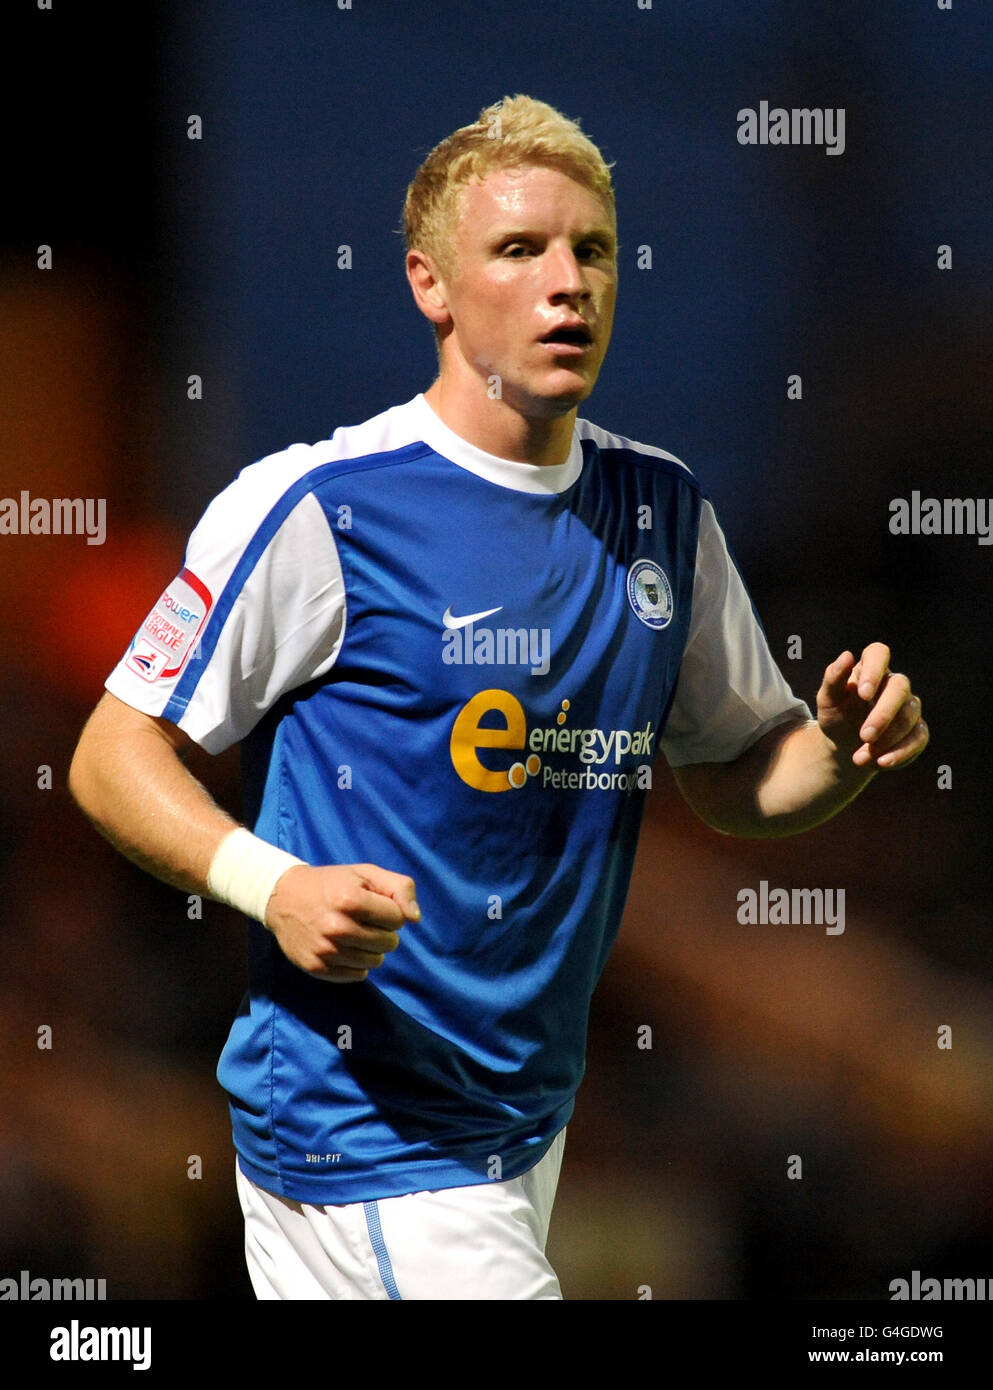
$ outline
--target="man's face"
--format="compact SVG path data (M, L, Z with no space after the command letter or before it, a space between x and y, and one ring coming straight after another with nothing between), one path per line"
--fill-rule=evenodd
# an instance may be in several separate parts
M617 290L616 239L609 211L593 193L556 169L531 165L495 171L462 189L459 220L452 236L458 267L443 283L453 328L446 350L455 350L464 363L487 383L494 374L500 378L502 399L526 416L557 417L567 413L590 395L609 343Z

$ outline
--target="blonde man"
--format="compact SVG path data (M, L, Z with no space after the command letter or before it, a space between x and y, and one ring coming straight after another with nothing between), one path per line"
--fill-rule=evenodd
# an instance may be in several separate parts
M689 470L669 454L577 419L608 349L617 289L617 227L609 168L575 122L521 95L490 107L430 153L409 188L405 209L408 283L437 337L439 376L425 393L313 446L297 445L248 467L206 510L178 574L132 641L81 739L70 778L78 802L123 852L171 883L234 904L250 917L252 984L218 1066L231 1103L250 1275L259 1298L558 1299L562 1293L543 1251L568 1120L583 1068L589 999L618 929L654 756L661 748L693 808L718 829L745 835L790 834L823 821L858 793L878 769L907 764L927 743L918 701L880 643L840 656L825 673L814 720L777 671L711 508ZM191 739L212 753L243 741L250 829L236 826L186 771L179 756Z

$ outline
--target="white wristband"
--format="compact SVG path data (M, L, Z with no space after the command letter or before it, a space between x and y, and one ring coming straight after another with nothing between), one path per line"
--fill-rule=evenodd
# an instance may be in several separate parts
M208 870L207 887L214 897L264 924L267 905L279 879L287 869L305 862L259 838L243 827L239 827L226 836L218 847Z

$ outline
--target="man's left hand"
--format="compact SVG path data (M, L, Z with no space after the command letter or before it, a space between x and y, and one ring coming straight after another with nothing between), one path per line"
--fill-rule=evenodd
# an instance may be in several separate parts
M826 670L817 698L817 719L822 732L841 748L852 751L852 761L856 766L881 770L890 770L906 766L920 755L929 742L929 731L921 715L921 700L912 692L908 676L889 671L890 649L881 642L868 644L858 661L851 651L843 652Z

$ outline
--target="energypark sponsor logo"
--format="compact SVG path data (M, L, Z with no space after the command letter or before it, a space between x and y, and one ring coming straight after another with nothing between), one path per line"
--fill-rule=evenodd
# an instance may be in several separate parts
M639 730L567 727L571 702L563 699L554 725L529 727L521 701L505 689L491 688L477 693L458 711L450 738L450 756L456 772L465 783L476 790L493 793L522 789L531 779L544 789L629 791L651 788L651 763L656 732L650 721ZM479 749L497 749L506 751L508 766L498 770L486 766L478 758ZM624 758L645 760L620 768ZM503 727L492 726L494 714L503 718ZM555 761L542 760L552 754Z
M211 609L213 600L209 590L191 570L184 568L174 582L165 590L132 642L124 666L146 681L173 678L181 672L196 644Z

